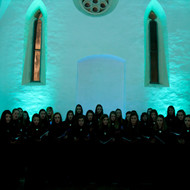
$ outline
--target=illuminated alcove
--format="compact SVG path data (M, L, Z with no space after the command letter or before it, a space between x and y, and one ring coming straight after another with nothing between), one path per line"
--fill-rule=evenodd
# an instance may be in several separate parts
M126 71L125 66L125 60L116 56L110 55L91 55L93 56L88 56L79 60L77 64L77 103L82 105L85 113L89 109L95 110L96 104L102 104L104 111L104 113L108 113L112 110L117 110L115 109L119 108L123 111L126 105L125 98L126 87L125 74Z

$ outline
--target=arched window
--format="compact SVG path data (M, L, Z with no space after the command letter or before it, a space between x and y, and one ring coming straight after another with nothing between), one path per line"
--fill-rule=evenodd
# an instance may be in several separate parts
M155 86L160 87L164 86L167 87L169 86L168 73L168 49L167 40L168 42L167 34L167 30L166 15L162 7L158 1L156 0L151 0L151 1L147 7L144 18L145 36L144 34L145 40L145 49L144 47L145 53L145 78L144 82L145 86L150 87Z
M35 15L36 20L34 22L34 26L33 43L34 43L33 48L33 64L32 81L35 82L40 82L40 73L41 57L41 43L42 37L41 39L42 33L41 35L42 31L42 20L41 22L42 15L41 11L38 11Z
M159 80L158 65L158 39L157 26L157 22L154 20L157 18L156 14L152 11L151 10L149 17L151 19L149 23L149 37L150 47L149 51L150 55L150 83L157 84L159 84Z
M43 1L39 0L34 0L33 2L28 9L26 13L25 31L24 38L25 39L24 44L24 59L22 83L24 85L28 84L31 85L45 85L46 83L46 71L47 49L47 11Z

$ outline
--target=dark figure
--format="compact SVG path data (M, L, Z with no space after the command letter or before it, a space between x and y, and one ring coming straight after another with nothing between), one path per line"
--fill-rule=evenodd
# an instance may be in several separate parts
M28 142L28 129L30 125L30 120L29 115L27 111L23 111L22 125L21 138L20 136L19 141L23 144L27 144Z
M170 131L174 130L172 129L177 127L175 126L176 124L175 108L173 106L169 106L167 110L167 116L165 118L166 123L168 127L168 130Z
M48 133L44 134L44 129L43 129L41 124L40 121L40 115L36 113L36 115L35 113L32 117L32 120L30 125L28 129L28 143L31 144L38 144L42 143L42 141L45 136L47 137L48 135Z
M110 126L111 134L113 138L112 140L113 142L118 144L121 143L121 128L120 124L116 115L116 112L115 111L111 111L109 117Z
M1 116L0 127L0 144L5 144L3 145L10 144L12 143L12 137L11 133L12 125L11 127L12 123L12 114L9 110L5 110L5 112L4 110Z
M152 109L151 111L149 120L148 120L150 128L153 129L155 127L157 119L158 113L156 109Z
M85 116L81 115L79 115L76 120L76 122L74 126L73 127L72 133L73 139L74 144L84 144L88 143L90 137L88 132L85 120Z
M123 140L125 140L132 144L136 144L140 143L142 139L141 136L140 131L139 120L138 115L136 111L132 111L130 117L129 123L127 127L126 126L125 135L123 138Z
M98 126L97 120L95 119L95 115L93 111L92 110L88 110L86 114L86 126L88 131L89 139L88 143L91 144L96 144L98 140L97 138Z
M119 123L120 129L123 130L125 125L125 121L122 116L122 112L121 109L117 108L115 112L116 112L116 116Z
M160 144L167 144L169 143L169 139L167 125L165 121L165 119L163 115L158 115L157 118L156 123L153 128L153 134L151 138L151 143Z
M46 109L41 109L39 112L40 119L41 129L43 132L47 132L49 130L50 124L47 114L48 113L44 110Z
M13 108L12 115L12 125L11 132L12 138L12 142L16 143L20 143L21 142L20 140L21 138L23 125L22 120L19 120L19 114L20 114L19 110L15 108L14 110Z
M104 144L112 143L113 141L112 136L111 129L109 121L109 118L107 114L103 114L100 119L98 125L98 135L99 143Z
M83 115L83 109L81 105L79 104L77 104L75 108L75 118L77 119L78 116Z
M50 106L46 108L47 117L50 125L52 124L54 112L52 107Z
M58 112L56 112L53 116L52 120L52 124L49 128L48 139L48 143L53 144L61 143L61 138L60 138L63 133L64 133L64 129L63 125L62 118L61 114Z
M139 123L140 129L140 133L144 140L144 143L149 143L149 140L152 135L153 130L150 126L150 124L148 120L148 116L147 112L143 112L141 115L140 121Z
M98 123L100 119L103 114L104 114L103 107L101 104L97 104L95 110L95 117L97 121Z
M126 113L125 120L125 126L127 127L129 123L131 114L131 111L127 111Z
M62 143L67 144L72 144L73 142L72 130L73 130L75 122L75 118L74 113L72 110L69 110L66 115L66 118L64 122L63 123L64 130L63 134L59 137L61 139Z
M176 124L175 124L173 128L172 126L172 131L176 132L177 133L181 133L184 127L185 127L185 123L184 120L186 115L185 111L181 109L182 110L178 110L176 116Z
M190 116L189 114L185 116L184 120L185 126L182 131L179 137L178 138L178 144L183 144L190 145Z

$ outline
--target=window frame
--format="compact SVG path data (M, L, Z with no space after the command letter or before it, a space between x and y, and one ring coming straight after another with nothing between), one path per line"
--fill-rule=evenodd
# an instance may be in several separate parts
M156 20L157 16L156 15L152 10L149 16L150 20L149 23L149 45L150 65L150 83L153 84L159 84L159 64L158 47L158 25Z
M33 48L32 65L32 75L31 82L40 82L41 80L41 62L42 46L42 33L43 23L41 19L42 17L43 19L43 15L40 10L36 13L35 17L36 19L34 20L33 33ZM39 20L41 22L40 31L40 49L38 49L36 48L37 38L37 31L38 33L37 29ZM35 62L35 58L36 52L40 52L40 60L38 64L38 66ZM37 76L37 79L35 79L35 64L37 65L39 72L39 74L36 74L40 76Z
M24 57L23 66L22 85L36 86L45 85L46 85L46 75L47 55L47 10L43 2L35 0L30 6L27 11L26 14L25 26L24 39ZM34 44L33 40L34 36L34 24L36 19L36 15L39 11L41 12L43 16L39 19L42 21L41 34L41 52L40 61L41 59L40 68L40 81L34 81L32 80L33 70L33 50Z
M145 12L144 17L144 86L147 87L159 87L157 88L164 87L169 87L169 75L168 70L169 72L168 55L168 37L167 24L166 20L167 20L165 12L163 8L158 1L151 1L148 5ZM158 48L158 77L159 83L155 83L151 82L151 78L150 73L151 75L150 60L150 47L149 22L152 20L149 18L152 11L154 12L157 17L155 20L157 23L157 28Z

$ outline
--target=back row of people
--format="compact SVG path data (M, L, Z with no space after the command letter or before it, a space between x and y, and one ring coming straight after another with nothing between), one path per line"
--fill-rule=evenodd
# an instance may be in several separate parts
M157 113L157 110L149 108L147 111L141 114L140 118L135 110L126 112L125 120L122 116L122 113L120 109L112 110L109 115L104 114L102 105L98 104L96 107L95 112L92 110L88 110L84 116L82 107L79 103L75 108L75 113L71 110L67 111L66 118L63 122L62 115L58 112L54 113L52 107L48 107L46 110L42 109L37 113L32 116L32 120L30 121L27 111L22 111L21 107L12 111L6 110L1 114L0 131L0 142L4 144L37 144L39 143L52 144L56 143L61 144L190 144L190 115L186 115L185 110L179 110L175 116L175 110L173 106L169 106L167 110L167 117Z

